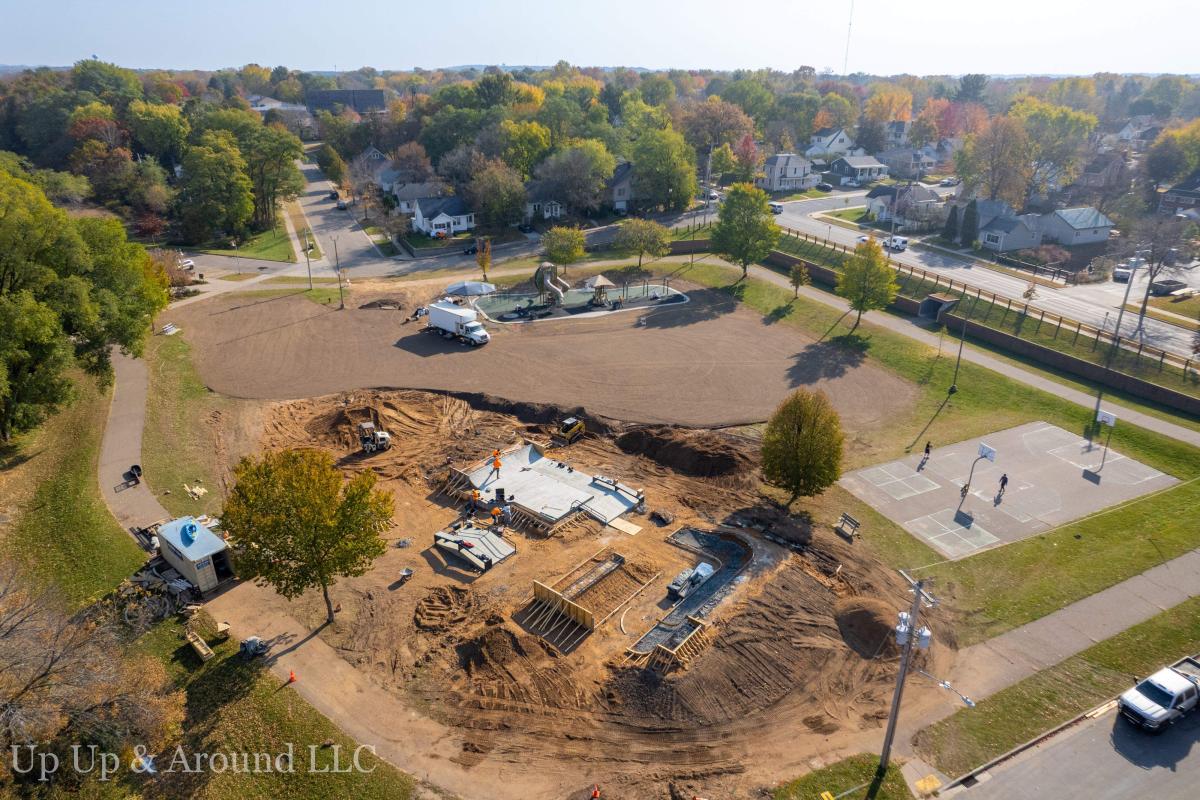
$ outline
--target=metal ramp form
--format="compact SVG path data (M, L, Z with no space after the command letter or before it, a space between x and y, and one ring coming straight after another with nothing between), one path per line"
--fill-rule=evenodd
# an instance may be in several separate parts
M468 522L460 522L443 531L439 531L434 534L434 544L441 549L453 553L481 571L487 571L515 553L516 548L495 533L476 527Z

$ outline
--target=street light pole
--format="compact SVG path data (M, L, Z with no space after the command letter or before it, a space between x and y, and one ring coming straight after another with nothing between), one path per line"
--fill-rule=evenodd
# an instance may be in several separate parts
M337 248L338 236L335 235L331 237L334 245L335 255L335 271L337 275L339 294L339 310L344 310L344 297L342 283L342 276L340 268L340 261L338 257L338 250Z
M975 306L979 300L978 294L974 302L963 321L958 351L952 383L947 393L953 394L958 391L956 383L960 365L965 339L967 323L973 313Z
M917 647L924 649L928 647L931 635L928 629L919 627L919 615L922 602L927 600L932 606L936 601L924 591L924 580L913 581L902 572L905 578L909 580L913 593L913 600L908 613L901 613L899 623L895 629L897 641L902 647L901 662L877 772L867 796L869 799L875 797L887 771L906 679L912 657L913 649Z

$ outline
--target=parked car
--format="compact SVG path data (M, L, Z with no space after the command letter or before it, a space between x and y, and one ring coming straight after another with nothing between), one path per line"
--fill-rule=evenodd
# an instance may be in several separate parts
M186 270L192 270L195 268L195 264L194 260L190 259L184 259L179 262L179 268Z
M1195 708L1200 697L1200 662L1192 658L1185 658L1171 666L1165 667L1139 682L1130 690L1122 694L1118 700L1118 707L1122 716L1135 725L1149 731L1161 731Z
M907 249L909 242L908 237L896 236L892 236L883 240L882 246L887 249L893 250L897 252L901 252Z
M717 191L713 190L708 193L708 199L711 201L716 201L720 199L720 195Z
M849 188L860 188L860 183L858 180L850 178L852 179L846 179L842 181L842 186Z
M1156 280L1151 283L1151 294L1158 296L1163 296L1170 295L1176 291L1187 287L1186 283L1182 281L1172 279Z
M815 187L816 189L823 192L827 192L832 191L833 187L830 183L824 182L820 182Z
M869 241L872 237L865 235L857 237L857 242L861 243Z
M470 245L463 250L463 254L469 255L473 255L478 253L478 245Z
M339 199L336 206L340 210L345 210L349 207L346 201L342 199Z
M340 196L338 190L334 189L336 190L331 190L328 194L328 198L334 200L338 200Z
M942 179L939 183L940 186L955 186L960 183L960 179L956 177L950 176Z
M769 208L772 214L782 214L784 210L783 204L778 202L769 202Z
M522 223L517 226L519 231L525 233L531 233L534 231L534 227L528 223Z

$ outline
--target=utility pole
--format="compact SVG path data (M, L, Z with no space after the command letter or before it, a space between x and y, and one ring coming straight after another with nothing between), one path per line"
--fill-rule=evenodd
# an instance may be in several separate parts
M309 291L313 291L313 283L311 270L310 251L310 246L308 237L308 233L306 230L305 245L306 266L308 278L308 285Z
M342 283L342 274L340 268L340 264L337 247L338 236L335 235L331 237L334 245L335 255L335 271L337 275L339 294L339 310L344 310L344 297Z
M956 383L960 365L965 339L967 324L979 300L978 294L970 309L964 318L960 337L960 341L952 382L949 388L948 393L952 395L958 391ZM964 290L964 301L965 299L965 288Z
M901 662L877 772L867 795L868 800L875 798L882 783L890 760L890 753L896 729L905 682L910 666L914 647L921 649L927 649L931 640L931 633L927 627L919 627L921 606L923 602L936 606L936 599L924 591L925 580L914 581L901 570L901 575L908 581L913 592L913 600L908 613L901 612L895 631L897 643L902 647Z
M1114 335L1114 341L1105 359L1104 367L1106 374L1110 369L1112 360L1119 346L1121 324L1138 266L1138 253L1144 251L1135 251L1134 258L1129 261L1130 268L1126 288L1116 321ZM1101 409L1103 394L1103 385L1099 384L1097 399L1093 415L1093 420L1098 419ZM1087 438L1090 446L1092 440L1093 432L1095 425L1089 423Z

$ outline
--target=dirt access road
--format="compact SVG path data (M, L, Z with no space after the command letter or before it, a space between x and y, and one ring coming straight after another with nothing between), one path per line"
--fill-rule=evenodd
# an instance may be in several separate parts
M410 388L488 393L512 400L585 407L591 412L626 421L708 426L764 421L787 393L799 386L826 390L850 429L877 426L916 399L912 385L840 345L816 341L740 307L731 297L711 290L689 290L691 302L642 312L630 311L599 317L492 327L493 341L483 348L470 348L422 333L420 323L403 323L408 311L429 299L397 287L386 295L400 300L405 311L323 306L300 295L226 295L169 312L162 319L182 326L203 381L213 390L240 398L291 399L365 388ZM371 296L355 295L356 305L371 301Z

